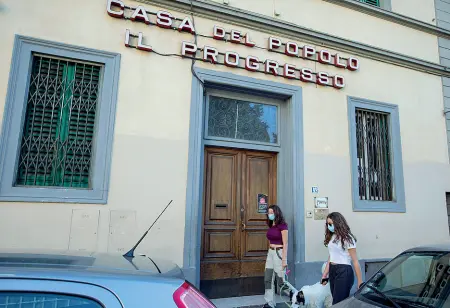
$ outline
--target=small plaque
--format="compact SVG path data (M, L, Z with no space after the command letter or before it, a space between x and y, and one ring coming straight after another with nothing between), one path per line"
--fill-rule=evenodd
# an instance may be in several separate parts
M319 193L319 189L318 186L312 186L311 192L315 194Z
M327 217L329 213L329 209L315 209L314 212L314 220L326 220Z
M258 213L265 214L267 214L268 208L268 196L264 194L258 194L257 197Z
M328 207L328 197L315 197L315 208L322 209L327 209Z

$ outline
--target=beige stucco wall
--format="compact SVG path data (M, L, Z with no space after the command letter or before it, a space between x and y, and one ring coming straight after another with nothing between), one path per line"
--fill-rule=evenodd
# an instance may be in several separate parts
M348 8L321 0L229 0L228 6L273 17L275 11L280 15L275 18L300 25L306 28L312 29L335 36L381 48L432 62L439 63L437 40L435 36L406 27ZM433 0L392 0L392 5L395 12L431 22L430 16L434 16L434 9ZM224 3L220 0L214 0L219 3ZM412 1L413 5L407 6Z
M189 106L191 86L190 62L179 59L162 58L123 47L124 30L129 24L109 17L106 13L106 1L83 1L78 3L79 10L72 9L69 14L58 16L56 12L67 12L65 1L52 0L46 1L46 5L24 1L9 0L4 2L0 16L1 40L0 52L0 90L0 117L3 121L3 115L14 36L18 34L119 53L122 57L114 140L109 200L107 205L38 204L0 203L0 247L54 248L59 249L68 248L71 224L72 209L100 210L98 233L98 250L107 251L110 228L110 211L117 210L135 211L136 223L123 223L125 235L115 235L117 247L126 239L130 248L156 218L171 198L175 200L141 246L160 257L170 257L181 265L184 238L186 181L189 122ZM182 34L171 34L172 40L167 40L167 31L152 31L154 40L164 41L158 50L178 50ZM192 38L186 34L184 39ZM175 83L177 90L173 91Z
M391 0L392 11L424 22L436 25L435 17L436 15L435 8L435 4L434 0Z
M313 196L309 188L314 185L319 185L320 195L329 197L330 209L342 212L346 217L359 241L359 255L364 258L374 258L391 256L409 247L449 241L449 235L445 203L445 191L449 189L449 169L445 139L445 129L442 113L442 99L440 79L423 74L364 60L362 72L348 77L348 87L337 94L326 91L305 91L304 99L305 113L305 205L313 208ZM347 95L396 104L399 106L406 196L406 214L372 213L356 213L352 211L349 145L346 100ZM306 255L309 260L326 259L326 252L322 243L318 241L308 241ZM324 233L324 222L306 220L307 239L315 234L320 235ZM315 125L319 122L334 125Z
M433 24L436 24L434 20L435 16L435 5L434 0L391 0L392 13L393 12L425 22ZM292 6L292 4L297 3L302 7L306 4L316 4L322 0L299 0L295 1L279 0L228 0L228 5L233 6L252 11L257 11L262 14L274 17L274 11L279 9L281 6L286 5ZM224 4L224 0L211 0L220 4ZM295 13L299 13L298 11L294 11Z
M104 1L81 0L67 15L57 15L56 12L66 12L64 1L47 0L45 5L27 1L5 0L0 10L0 67L5 68L0 71L0 120L3 114L14 35L20 34L60 42L120 53L122 57L113 153L109 201L107 205L0 203L0 247L56 248L64 249L70 246L70 237L82 235L84 231L76 228L71 232L72 209L83 209L91 213L100 210L96 248L101 251L108 251L108 244L113 236L112 248L131 246L152 222L170 199L175 201L142 244L142 250L151 252L153 256L169 258L181 265L183 255L191 83L190 61L177 58L165 57L125 48L123 42L125 29L130 28L134 32L143 31L148 43L159 52L179 52L183 40L193 41L190 35L107 17ZM343 72L348 86L341 91L246 71L197 62L197 66L267 80L303 86L305 161L304 165L305 187L305 209L312 209L311 186L319 186L321 196L329 197L331 210L340 211L345 214L360 242L359 254L361 258L390 257L409 246L449 241L444 191L450 191L450 173L448 161L445 123L442 114L442 87L441 78L362 58L360 72ZM347 95L386 102L399 105L400 115L407 209L407 214L371 213L352 213L347 107ZM436 39L410 30L401 29L396 32L387 26L393 36L377 39L354 29L341 32L358 36L413 53L421 53L424 58L435 58ZM343 73L338 69L298 59L294 60L262 50L228 44L199 37L199 46L207 45L216 46L220 51L235 50L243 56L251 54L262 59L268 58L332 73ZM306 261L323 260L326 256L326 251L322 244L324 222L306 219ZM312 15L321 7L331 5L320 1L302 0L303 5L296 18L309 27L314 18L305 18L308 12ZM127 211L121 216L130 217L117 234L116 229L110 230L110 212ZM209 35L215 22L201 18L196 18L197 31ZM266 45L267 35L252 30L252 39L260 45ZM398 41L402 31L415 34L404 44ZM346 16L355 12L340 11ZM180 18L184 14L171 11ZM361 15L360 19L371 19L366 15ZM329 6L336 11L344 8ZM232 26L220 23L229 30ZM92 236L85 240L92 243Z

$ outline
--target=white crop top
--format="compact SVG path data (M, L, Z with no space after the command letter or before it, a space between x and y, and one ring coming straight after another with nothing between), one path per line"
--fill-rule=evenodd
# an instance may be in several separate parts
M336 237L334 234L328 244L329 255L330 257L330 262L336 264L342 264L351 265L351 257L348 251L348 249L356 248L356 242L352 237L353 241L353 244L346 242L345 243L344 248L343 250L341 240L339 240L335 243L334 241Z

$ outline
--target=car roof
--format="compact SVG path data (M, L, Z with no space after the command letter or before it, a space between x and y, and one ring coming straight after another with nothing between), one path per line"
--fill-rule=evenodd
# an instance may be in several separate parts
M46 290L51 292L55 291L70 294L88 294L74 292L71 287L78 286L82 288L77 291L89 289L91 295L96 294L102 289L110 292L122 303L122 307L139 307L144 302L152 302L155 298L157 303L162 301L164 303L173 302L173 294L185 283L185 279L180 268L172 263L153 260L146 256L137 254L134 258L128 260L119 254L58 251L0 251L0 287L2 291L9 290L9 286L15 286L22 290L32 291L41 290L40 286Z
M33 270L58 271L67 271L83 273L86 275L93 274L100 274L107 275L112 274L116 275L153 276L179 276L180 268L174 264L164 261L159 260L156 262L148 256L136 254L134 258L128 259L119 254L87 252L46 250L14 250L4 251L0 250L0 268L4 269L15 269L16 272Z
M421 246L409 249L405 251L404 252L404 253L417 252L450 252L450 244L440 244L442 245L437 245Z

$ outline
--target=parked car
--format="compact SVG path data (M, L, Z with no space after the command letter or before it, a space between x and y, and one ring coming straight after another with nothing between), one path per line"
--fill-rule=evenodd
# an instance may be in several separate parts
M332 307L402 307L439 308L450 307L450 246L434 246L432 247L421 247L407 250L399 255L388 263L375 274L355 292L354 296Z
M52 307L87 308L158 307L209 308L214 306L205 296L192 285L186 281L180 268L168 261L154 260L144 255L139 255L129 259L120 255L88 253L42 252L25 252L0 252L0 308L7 308Z

